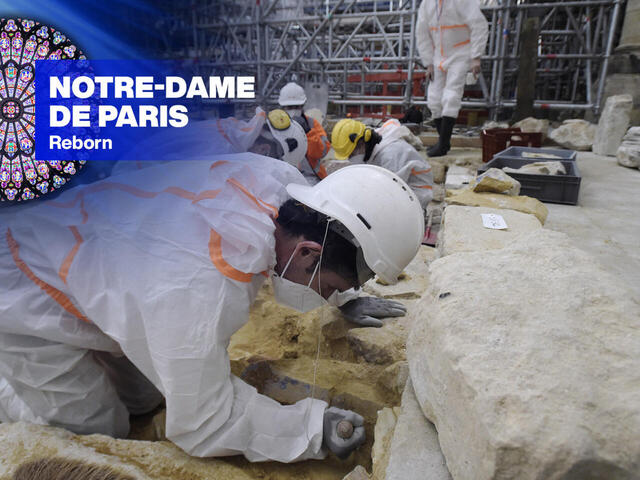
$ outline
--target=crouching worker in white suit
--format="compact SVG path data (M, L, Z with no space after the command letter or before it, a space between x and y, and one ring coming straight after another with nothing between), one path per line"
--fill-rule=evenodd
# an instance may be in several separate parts
M273 460L283 462L324 458L329 450L343 458L365 441L361 415L331 407L321 400L308 398L284 407L231 374L227 349L231 335L247 322L250 307L266 277L271 277L277 301L304 311L335 301L339 293L360 285L375 274L391 283L416 254L425 229L419 204L397 175L374 166L353 166L338 171L313 187L306 185L300 172L285 162L247 153L204 160L166 163L69 190L51 201L0 210L0 422L26 421L63 427L78 433L100 433L122 438L129 433L129 413L145 413L166 398L166 436L191 456L222 456L242 454L251 461ZM336 423L346 419L356 427L350 439L336 436Z
M476 75L480 74L481 66L480 59L485 50L488 34L488 24L480 9L478 0L422 0L418 13L416 28L416 37L417 47L431 83L429 85L427 99L439 136L439 142L427 151L430 157L444 156L449 151L451 135L459 112L467 72L471 71Z

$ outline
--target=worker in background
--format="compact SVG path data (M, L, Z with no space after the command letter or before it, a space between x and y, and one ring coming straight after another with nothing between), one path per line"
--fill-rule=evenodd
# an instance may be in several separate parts
M301 161L298 167L309 183L313 185L327 176L327 172L321 162L322 158L326 156L331 146L326 132L319 121L305 114L304 107L307 99L304 88L294 82L289 82L280 90L279 101L279 105L298 123L303 127L307 137L307 148L305 160Z
M375 274L391 284L418 251L424 228L421 213L404 183L388 170L362 165L342 169L311 188L297 169L282 161L248 153L157 164L67 190L54 200L23 208L6 208L0 212L0 422L22 421L59 426L80 434L98 433L124 438L129 432L129 415L147 412L166 399L166 437L190 455L204 457L242 454L251 461L273 460L283 462L325 458L328 450L343 458L364 441L363 418L356 413L331 407L321 400L308 398L284 407L231 374L227 349L231 336L247 322L250 308L264 280L270 277L277 302L302 311L338 302L339 293L363 284ZM365 297L354 301L363 316L373 307L399 311L398 302ZM337 436L337 423L346 420L355 426L351 437Z
M351 119L342 119L335 125L331 135L331 142L334 149L336 159L343 160L347 159L353 164L365 163L369 165L377 165L395 173L409 185L415 194L421 206L425 211L433 196L433 178L430 165L412 146L402 138L411 133L395 119L386 121L383 126L375 130L359 121Z
M478 0L422 0L418 13L416 28L417 47L423 63L427 71L427 78L431 80L428 89L428 105L439 134L438 143L426 151L430 157L444 156L449 150L452 132L459 112L467 73L471 71L477 77L481 71L481 57L485 51L488 34L488 27L486 19L480 9Z

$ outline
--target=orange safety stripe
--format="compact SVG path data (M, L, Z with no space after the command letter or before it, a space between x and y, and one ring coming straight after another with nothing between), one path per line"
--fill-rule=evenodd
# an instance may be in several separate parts
M421 174L425 174L431 172L431 168L425 169L427 170L422 170L418 171L412 168L411 173L411 175L413 175L417 176Z
M212 170L217 167L230 162L226 161L227 160L220 160L215 162L211 165L210 170Z
M441 61L438 67L440 70L444 72L445 71L442 65L443 65L443 61Z
M278 214L278 209L274 206L258 198L251 193L242 185L236 180L233 178L231 178L226 181L231 184L243 192L248 197L262 210L268 213L274 217L272 218L277 218Z
M20 257L19 252L19 245L13 236L10 229L7 229L6 240L12 255L14 261L16 265L26 276L46 293L65 310L79 319L88 323L90 322L73 304L69 298L64 293L40 279L34 273Z
M227 140L229 144L236 148L236 146L233 142L227 135L220 121L220 119L219 119L217 120L216 121L216 125L218 130L225 140Z
M427 185L419 186L413 185L412 188L428 189L432 189L434 187Z
M220 189L216 189L218 190L206 190L201 192L193 199L192 203L195 204L201 201L201 200L210 199L214 199L220 193Z
M66 285L67 283L67 277L72 263L79 249L81 244L83 243L83 239L78 230L76 226L69 226L68 228L70 229L76 241L75 245L74 245L69 253L65 258L58 272L59 276Z
M251 281L253 274L240 271L235 268L228 263L227 263L222 254L222 238L215 230L211 229L210 231L209 248L210 257L213 264L221 273L227 277L240 282L247 283Z
M444 25L439 27L444 30L451 29L464 28L468 28L468 25L466 24L459 24L455 25Z
M453 48L456 48L470 43L470 39L468 39L466 40L453 45Z

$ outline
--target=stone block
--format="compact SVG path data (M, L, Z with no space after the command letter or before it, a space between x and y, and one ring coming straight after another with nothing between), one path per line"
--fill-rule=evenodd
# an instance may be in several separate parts
M602 268L592 256L576 248L565 234L542 229L521 236L502 249L450 255L431 263L431 287L417 307L407 349L411 378L422 412L435 423L449 470L455 480L542 479L558 480L585 479L631 480L640 478L640 369L640 338L638 331L640 307L628 286Z
M478 193L468 190L461 190L454 192L447 192L446 202L450 205L480 206L492 208L514 210L535 215L543 225L546 220L549 211L546 206L537 199L525 196L512 196L500 194L488 193Z
M576 119L565 120L561 126L551 131L548 137L561 146L574 150L585 151L591 150L595 136L596 128L593 124L584 120Z
M595 154L614 156L616 153L629 126L631 112L633 108L633 97L628 94L610 96L607 99L599 121L592 149Z

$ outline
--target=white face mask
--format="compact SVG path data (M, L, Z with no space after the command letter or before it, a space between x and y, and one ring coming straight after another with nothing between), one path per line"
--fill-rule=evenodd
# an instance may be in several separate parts
M354 155L349 158L349 162L352 164L360 164L364 163L365 154L363 152L362 154L358 154Z
M302 108L286 108L285 110L289 115L289 116L293 118L293 117L300 116L302 113Z
M304 313L327 304L326 300L314 290L310 286L319 268L321 259L319 260L307 285L295 283L283 277L296 253L295 249L290 258L285 266L281 275L278 275L275 271L271 273L271 278L274 291L274 296L277 302L290 307L300 312Z

